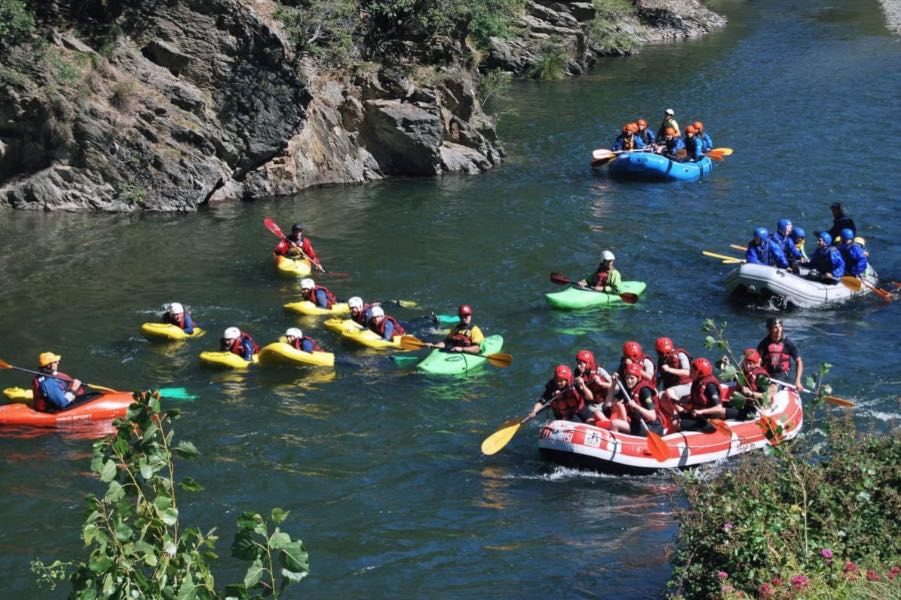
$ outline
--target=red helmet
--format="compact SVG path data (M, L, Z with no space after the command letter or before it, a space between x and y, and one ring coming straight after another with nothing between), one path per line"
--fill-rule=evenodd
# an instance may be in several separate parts
M596 360L592 352L588 350L580 350L576 355L576 361L580 361L585 363L590 371L594 371L596 367Z
M749 348L743 351L743 358L745 362L752 363L758 363L762 360L756 349L752 348Z
M693 360L691 364L691 368L695 370L699 377L707 377L711 375L713 371L712 365L708 359L701 357Z
M629 364L625 368L625 372L626 376L634 376L640 379L643 377L643 373L641 365L634 362Z
M655 345L655 350L659 353L665 355L673 351L674 347L673 341L667 337L661 337L656 340Z
M458 316L462 317L467 316L473 316L473 310L471 306L467 304L462 304L458 309Z
M623 346L623 355L628 358L634 361L640 361L643 357L643 353L642 348L640 344L634 341L626 341Z
M572 383L573 379L573 375L571 369L566 365L560 364L555 369L555 379L565 379L568 383Z

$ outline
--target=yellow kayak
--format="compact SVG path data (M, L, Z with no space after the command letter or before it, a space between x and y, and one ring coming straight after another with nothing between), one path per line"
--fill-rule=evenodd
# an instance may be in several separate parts
M249 361L244 360L241 356L228 351L205 351L200 353L199 357L201 362L208 365L232 368L246 368L259 362L259 354L253 355L253 359Z
M333 353L320 351L315 351L310 353L299 350L287 343L283 342L273 342L262 348L258 355L260 364L267 366L284 365L293 365L334 366L335 357Z
M342 333L345 329L353 329L362 330L363 326L351 319L346 319L332 318L324 321L323 325L324 325L326 329L338 334Z
M181 340L203 336L206 331L196 326L192 334L187 334L180 327L167 323L154 323L144 323L141 327L141 333L149 339L166 340Z
M334 304L331 309L325 309L317 306L311 301L306 300L283 304L286 310L306 315L339 315L349 313L349 306L343 302Z
M368 329L363 329L357 324L353 322L353 326L348 326L338 331L342 338L346 339L370 348L379 349L402 349L400 342L401 336L394 336L393 341L389 342L374 332Z
M296 259L274 254L273 256L277 272L282 275L289 277L303 277L309 275L312 271L312 264L307 258L298 258Z
M33 394L32 390L19 387L11 387L3 389L3 394L12 402L31 403L33 400Z

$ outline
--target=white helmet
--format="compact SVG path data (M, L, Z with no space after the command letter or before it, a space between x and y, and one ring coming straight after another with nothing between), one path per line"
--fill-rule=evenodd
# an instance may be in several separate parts
M300 281L300 286L302 290L312 289L315 287L315 283L313 279L309 278L305 278Z
M611 250L604 250L602 253L602 257L604 261L611 260L615 260L615 257Z
M361 309L363 305L363 301L361 297L355 296L348 299L347 303L350 309L354 308Z
M184 308L182 304L174 302L169 305L169 311L174 314L184 314Z
M285 333L286 337L302 338L303 336L302 332L299 328L293 327L287 329Z
M236 339L240 337L240 330L236 327L229 327L224 331L223 338L226 339Z
M385 313L381 306L376 306L371 309L371 317L383 317Z

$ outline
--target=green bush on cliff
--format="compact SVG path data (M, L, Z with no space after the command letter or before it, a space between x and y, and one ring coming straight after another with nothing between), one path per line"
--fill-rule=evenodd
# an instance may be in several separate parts
M4 42L14 44L33 32L35 28L35 21L32 14L23 0L0 0L0 42Z

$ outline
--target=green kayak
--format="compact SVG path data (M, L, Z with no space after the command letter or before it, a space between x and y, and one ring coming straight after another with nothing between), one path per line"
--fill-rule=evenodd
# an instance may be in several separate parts
M546 294L547 301L554 307L567 310L589 308L615 308L628 305L623 302L619 295L591 290L575 286L571 286L563 291ZM623 281L620 287L620 292L641 295L647 286L644 282L632 281Z
M439 349L435 349L417 365L417 369L434 374L462 374L481 366L487 361L484 357L472 354L457 352L445 352ZM481 354L491 354L500 352L503 346L503 337L499 335L486 336L481 345Z

